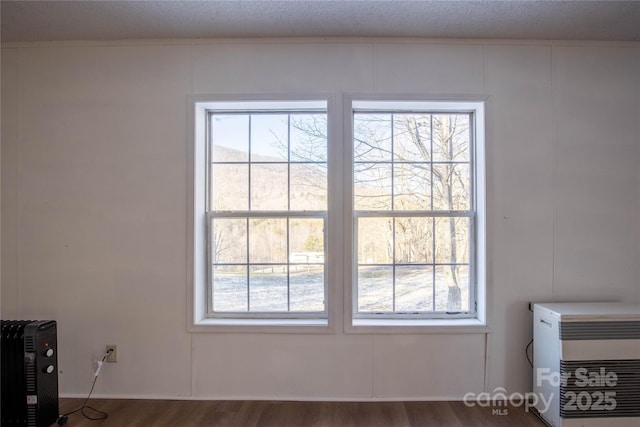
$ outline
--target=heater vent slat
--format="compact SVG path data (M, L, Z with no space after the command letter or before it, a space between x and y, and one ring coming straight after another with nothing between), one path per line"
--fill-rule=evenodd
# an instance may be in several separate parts
M565 418L640 417L640 360L628 360L600 360L560 361L561 378L565 378L560 385L560 415Z
M559 334L561 340L601 340L640 339L640 321L596 321L574 322L567 322L559 321Z
M35 340L33 336L25 336L24 339L24 347L25 353L34 353L35 351Z

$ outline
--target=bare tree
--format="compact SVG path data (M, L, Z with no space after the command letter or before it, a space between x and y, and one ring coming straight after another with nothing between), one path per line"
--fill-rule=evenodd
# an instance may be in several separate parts
M355 184L367 189L356 189L356 197L364 205L383 206L366 199L391 200L394 210L437 210L444 211L465 210L469 207L468 179L469 140L469 127L468 116L452 114L399 114L386 116L372 115L360 115L355 134L355 160L363 163L356 165L359 180ZM442 227L446 221L447 231L434 227L436 234L426 233L424 224L420 224L412 218L396 218L396 262L407 263L430 257L430 248L425 248L425 240L432 241L440 260L435 262L447 264L448 288L446 311L460 311L462 306L460 280L456 264L466 257L466 253L460 253L459 249L468 250L459 243L467 240L468 227L459 228L458 219L452 217L435 220ZM385 169L372 160L381 160L394 166ZM389 129L389 132L380 131L380 127Z

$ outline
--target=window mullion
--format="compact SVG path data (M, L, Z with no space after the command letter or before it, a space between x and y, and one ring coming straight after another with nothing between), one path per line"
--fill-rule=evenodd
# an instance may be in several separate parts
M248 117L248 157L247 161L248 165L247 164L248 170L248 199L247 203L249 212L252 210L252 199L251 195L252 185L251 186L252 180L252 160L253 155L252 150L253 143L252 138L252 116L251 113Z
M286 242L287 248L286 252L287 256L286 265L287 273L286 277L287 281L287 311L290 311L291 307L290 306L291 303L290 298L290 279L291 267L290 260L291 262L290 241L290 217L286 217Z
M246 281L247 303L247 312L250 312L251 303L250 294L250 235L250 219L248 216L246 219Z
M435 241L436 237L435 218L431 218L431 228L432 260L431 259L432 265L432 308L435 312L436 306L436 245Z
M287 211L290 212L291 208L291 115L287 113ZM290 311L291 307L290 294L290 276L291 272L290 257L290 216L286 216L286 237L287 271L286 277L287 295L287 311Z
M475 213L472 211L403 211L377 210L372 210L368 211L358 210L354 212L354 216L359 217L422 217L445 218L452 218L473 217Z

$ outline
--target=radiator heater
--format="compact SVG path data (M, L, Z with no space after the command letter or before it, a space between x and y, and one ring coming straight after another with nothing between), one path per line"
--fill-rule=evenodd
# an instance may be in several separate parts
M59 414L58 399L57 326L55 321L19 321L1 320L1 426L47 427L56 422Z
M547 424L554 427L640 427L640 304L608 303L550 303L534 305L534 357L533 388L536 399L535 409Z

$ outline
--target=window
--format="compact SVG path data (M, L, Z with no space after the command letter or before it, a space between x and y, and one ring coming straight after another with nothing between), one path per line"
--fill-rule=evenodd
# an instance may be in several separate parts
M477 148L476 127L478 106L450 103L382 102L354 101L352 113L352 195L354 226L353 317L357 319L412 318L476 318L476 283L477 261L476 257L477 189Z
M325 331L339 315L334 314L338 295L344 295L345 329L368 332L367 327L398 326L409 332L408 326L458 325L475 326L484 324L484 201L483 102L462 101L435 102L368 100L345 96L342 111L330 98L305 100L194 100L191 156L194 181L191 195L193 279L190 320L193 331L242 327L271 327L276 331L298 331L308 325L311 331Z
M276 100L213 100L209 96L205 99L192 99L192 118L194 124L189 156L193 183L189 204L193 209L190 227L193 231L189 257L193 259L190 322L192 331L223 330L227 328L275 326L278 331L306 326L323 331L328 327L327 254L328 183L327 134L327 100L280 101Z
M207 316L236 318L265 317L285 318L306 317L326 317L325 235L327 214L327 157L326 104L318 107L289 104L286 109L277 104L270 108L235 110L219 108L208 110L207 117L208 184L207 189L208 265Z

